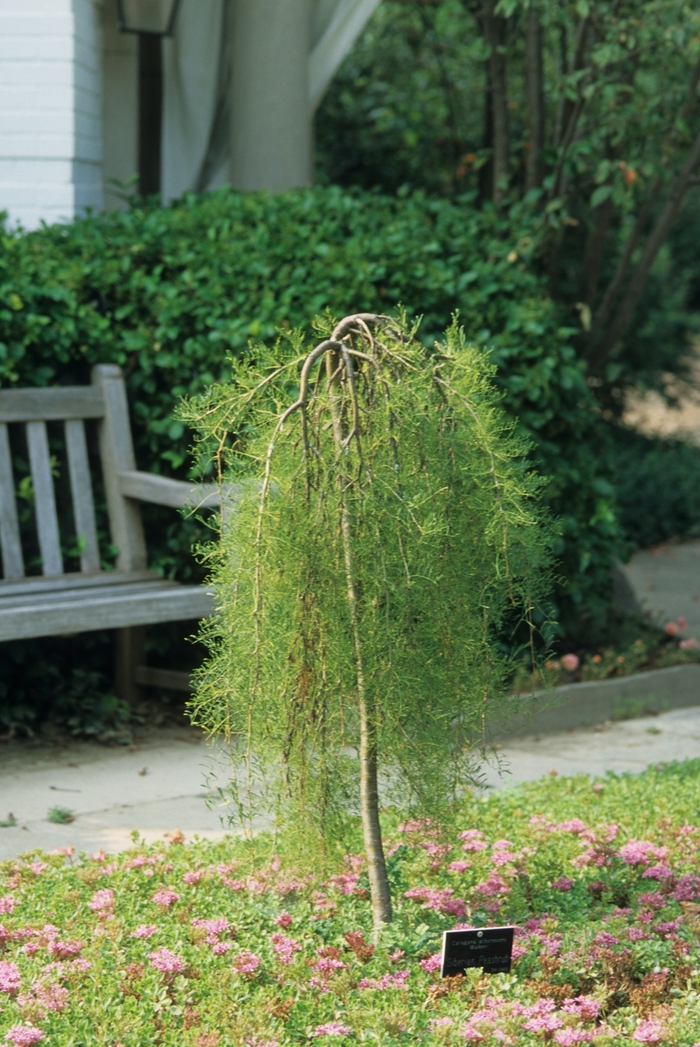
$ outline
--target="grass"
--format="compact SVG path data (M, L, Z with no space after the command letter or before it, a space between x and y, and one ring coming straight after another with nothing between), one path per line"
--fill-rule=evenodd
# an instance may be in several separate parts
M32 853L0 864L0 1042L19 1045L45 1041L50 1047L177 1045L196 1047L273 1047L308 1043L331 1044L513 1044L519 1046L652 1043L691 1047L700 1040L700 760L652 768L640 776L548 778L489 796L468 794L454 824L443 827L412 819L399 826L394 812L386 812L386 833L396 918L375 947L371 942L371 919L362 858L352 854L335 870L314 874L315 853L291 863L276 856L273 840L136 844L119 856ZM442 981L435 969L442 931L459 923L476 925L516 923L515 963L511 974L486 976L477 971Z
M47 821L56 824L71 824L75 819L75 812L68 808L61 806L52 806L47 813Z

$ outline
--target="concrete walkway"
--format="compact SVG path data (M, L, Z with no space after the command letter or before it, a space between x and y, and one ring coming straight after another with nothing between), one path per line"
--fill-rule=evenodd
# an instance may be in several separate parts
M33 741L0 742L0 821L17 821L13 827L0 827L0 860L37 848L50 849L72 845L78 851L115 851L129 846L133 829L150 842L178 829L188 837L221 838L226 832L225 812L208 807L206 783L214 770L225 781L225 769L218 766L219 755L207 746L200 733L186 726L137 731L134 746L110 748L87 742L54 745ZM676 709L658 716L546 734L505 739L498 745L501 768L487 767L486 780L494 788L537 778L553 770L561 775L640 771L652 763L700 757L700 703L697 708ZM659 621L684 615L689 621L684 633L700 637L700 541L641 553L624 570L638 597ZM73 811L76 819L68 824L53 824L46 819L51 807L64 807Z

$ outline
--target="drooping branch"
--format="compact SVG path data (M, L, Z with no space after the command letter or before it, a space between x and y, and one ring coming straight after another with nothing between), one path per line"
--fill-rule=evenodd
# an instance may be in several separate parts
M378 761L376 712L367 689L354 558L352 520L349 501L356 480L344 467L351 444L361 459L360 413L353 355L377 365L372 327L392 324L391 319L373 314L356 314L341 321L330 336L308 354L302 366L298 398L279 417L268 446L259 500L256 536L253 610L256 666L260 659L261 617L263 596L262 575L262 543L265 506L270 493L272 463L276 441L288 420L296 413L300 414L304 456L307 463L307 497L309 490L308 466L309 446L307 427L307 409L310 398L310 376L315 364L325 356L333 433L338 465L337 480L340 492L340 530L343 552L348 609L355 661L355 672L360 732L359 756L360 778L360 803L374 921L376 929L392 920L392 906L379 820ZM346 432L344 426L344 397L348 391L350 423ZM359 335L368 352L358 351L352 344L352 335Z

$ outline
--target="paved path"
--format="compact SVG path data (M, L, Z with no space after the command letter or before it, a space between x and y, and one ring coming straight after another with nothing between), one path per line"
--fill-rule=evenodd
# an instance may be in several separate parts
M7 821L10 813L17 821L17 826L0 828L0 860L37 847L48 849L72 845L79 851L118 850L130 845L130 832L135 829L150 842L176 829L210 839L225 835L219 811L207 807L205 781L209 769L217 764L214 756L198 732L185 728L150 732L135 746L111 748L85 742L53 747L24 741L0 745L0 820ZM67 807L75 813L75 820L68 824L53 824L46 819L50 807Z
M700 639L700 541L695 540L678 544L663 545L651 550L639 551L623 570L641 605L660 623L683 616L688 620L683 635Z
M190 837L219 838L226 834L217 811L206 807L205 777L216 765L216 755L192 732L184 730L155 733L141 744L120 750L82 743L54 750L17 743L0 748L0 819L12 812L18 826L0 829L0 860L36 848L51 849L68 845L91 853L97 850L115 851L129 846L132 829L151 842L178 828ZM598 776L607 770L639 772L652 763L700 756L700 708L677 710L663 715L567 732L508 740L500 745L499 756L510 773L499 774L494 767L487 769L487 781L494 788L537 778L553 770L562 775L585 773ZM55 806L69 807L77 814L74 823L59 825L47 821L48 809Z
M206 779L217 766L217 754L207 746L200 733L185 727L141 730L133 746L110 748L82 741L59 746L33 741L0 742L0 820L17 819L15 827L0 827L0 860L39 847L47 849L71 845L78 851L118 850L128 846L133 829L150 842L178 829L188 837L220 838L226 831L220 811L207 806ZM560 775L586 773L597 776L608 770L638 772L650 764L700 756L700 707L598 727L504 740L499 750L503 773L490 766L485 774L490 787L498 788L556 771ZM700 637L700 540L638 554L625 571L637 595L660 621L684 615L688 622L685 634ZM50 807L70 807L76 819L69 824L53 824L46 819Z

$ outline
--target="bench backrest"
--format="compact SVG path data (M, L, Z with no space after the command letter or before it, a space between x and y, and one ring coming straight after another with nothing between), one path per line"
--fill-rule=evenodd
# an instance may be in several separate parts
M97 365L92 372L92 384L88 386L0 390L0 545L4 578L9 581L25 577L25 566L18 515L8 426L19 423L25 426L34 501L36 528L43 573L46 577L63 575L64 568L46 422L63 422L75 529L80 551L81 573L100 572L100 558L85 426L85 420L97 420L102 471L106 494L112 543L119 549L117 570L138 571L146 568L146 549L138 503L122 494L118 475L121 470L136 470L124 382L120 368L113 365Z

